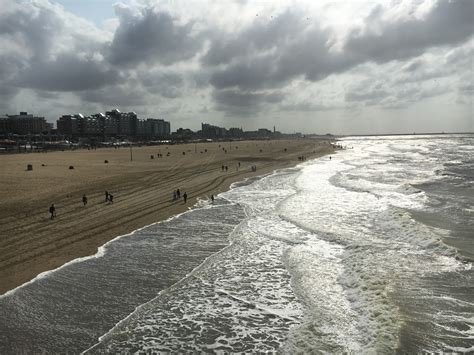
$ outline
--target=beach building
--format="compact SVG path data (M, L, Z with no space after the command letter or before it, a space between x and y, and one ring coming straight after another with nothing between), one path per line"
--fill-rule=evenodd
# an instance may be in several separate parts
M81 114L76 114L72 115L65 115L61 116L57 122L57 127L58 133L71 137L77 137L84 134L83 130L84 124L83 120L84 116Z
M228 133L228 136L234 138L239 138L243 136L243 132L242 128L230 128L227 133Z
M137 135L143 137L165 137L170 135L170 123L161 119L148 118L145 120L139 120L137 128Z
M11 121L5 114L4 116L0 116L0 134L10 133L11 131Z
M21 112L17 115L6 115L0 118L0 132L5 133L11 133L20 135L33 134L37 134L44 133L49 131L51 127L47 123L44 117L35 116L26 112Z
M160 119L149 118L146 120L139 120L135 112L120 112L117 108L105 113L98 113L87 117L81 114L67 115L61 116L57 122L58 133L74 138L97 138L101 139L112 138L125 138L142 137L146 138L159 137L165 137L170 135L170 122Z
M201 132L203 137L210 138L224 138L227 134L227 129L225 128L220 127L208 124L209 123L202 123L201 126Z
M137 128L138 120L136 112L121 113L118 109L113 109L113 110L106 112L105 116L111 120L116 122L110 126L117 126L117 131L116 135L124 137L128 137L135 136L137 132Z

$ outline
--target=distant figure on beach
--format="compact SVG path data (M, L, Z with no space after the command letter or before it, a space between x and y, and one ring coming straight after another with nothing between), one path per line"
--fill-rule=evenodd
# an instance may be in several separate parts
M109 193L109 197L107 198L109 198L109 202L112 203L113 203L113 195Z
M330 161L332 158L330 155L329 157Z
M88 201L88 200L85 194L84 194L82 198L83 205L86 206Z
M213 204L214 202L214 197L212 193L211 195L211 200Z
M180 195L180 190L178 189L176 190L177 196L177 197L179 200L181 196Z
M55 218L56 216L56 210L54 204L52 204L49 209L50 217L51 220Z
M174 202L177 198L176 190L174 190L173 193L173 200Z
M186 191L183 195L184 203L188 202L187 201L187 195Z
M222 165L222 171L224 171L225 167L226 166Z
M108 202L109 200L109 195L108 191L105 191L105 202Z
M226 173L228 170L228 166L226 164L225 169Z

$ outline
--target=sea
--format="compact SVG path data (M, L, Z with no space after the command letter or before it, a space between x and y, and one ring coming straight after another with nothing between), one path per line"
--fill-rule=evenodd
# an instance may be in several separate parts
M185 213L117 238L100 247L96 255L72 261L0 296L0 353L190 353L274 352L286 354L301 353L405 353L435 352L466 353L474 351L474 134L345 137L338 142L343 148L333 155L306 161L297 166L234 184L230 190L218 195L214 203L204 198Z

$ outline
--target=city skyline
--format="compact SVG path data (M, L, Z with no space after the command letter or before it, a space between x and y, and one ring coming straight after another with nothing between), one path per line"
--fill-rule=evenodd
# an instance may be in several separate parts
M244 127L249 130L276 125L283 132L350 134L371 134L425 132L459 132L474 131L473 97L474 2L467 0L449 1L393 1L389 3L370 1L344 2L340 1L304 2L281 1L276 3L242 1L192 2L128 1L120 4L110 1L24 1L0 0L0 110L1 114L24 111L33 112L53 122L67 112L101 112L101 107L116 107L120 110L135 111L141 117L162 117L173 122L174 127L186 127L196 131L203 121L226 127Z

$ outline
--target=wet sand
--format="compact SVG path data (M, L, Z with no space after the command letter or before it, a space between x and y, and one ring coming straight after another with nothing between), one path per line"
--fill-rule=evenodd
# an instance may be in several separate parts
M18 154L0 156L0 193L2 197L0 213L0 294L27 282L42 272L56 268L71 260L96 253L98 247L111 239L152 223L160 221L184 211L195 203L197 198L208 198L228 189L231 183L252 176L268 173L276 169L299 164L298 156L305 155L308 159L333 152L329 142L299 139L295 140L226 142L162 146L133 147L130 162L130 148L67 151L61 152ZM172 191L178 188L188 194L188 202L172 200ZM56 205L57 217L50 221L48 209L52 202ZM115 203L105 203L105 190L113 194ZM83 193L87 195L88 203L85 207L82 202ZM33 164L33 171L26 171L27 164ZM228 172L222 171L221 165L228 165ZM257 172L250 171L252 164L257 166ZM157 157L158 152L162 154L162 158Z

